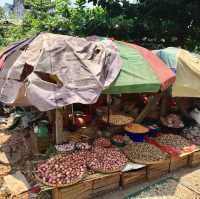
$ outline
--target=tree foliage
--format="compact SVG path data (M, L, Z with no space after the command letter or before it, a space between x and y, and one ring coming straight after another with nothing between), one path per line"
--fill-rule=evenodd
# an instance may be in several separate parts
M200 14L199 16L200 5L199 0L138 0L137 3L132 3L128 0L76 0L75 6L70 5L70 0L25 0L25 6L27 9L25 16L21 25L16 28L16 26L10 27L3 31L5 40L4 45L11 41L25 37L42 31L46 31L56 33L81 36L96 35L112 37L121 40L125 40L143 45L150 48L159 48L169 46L180 46L192 50L199 50L200 46ZM84 5L88 2L93 2L94 7L88 7Z

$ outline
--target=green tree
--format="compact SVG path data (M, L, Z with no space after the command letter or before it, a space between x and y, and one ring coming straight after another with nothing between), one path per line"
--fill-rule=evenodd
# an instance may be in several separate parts
M5 17L5 13L3 8L0 6L0 20L4 18Z

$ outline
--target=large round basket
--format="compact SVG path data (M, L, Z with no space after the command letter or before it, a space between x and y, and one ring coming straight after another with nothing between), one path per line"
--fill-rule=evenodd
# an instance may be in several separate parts
M129 115L124 115L116 113L114 113L110 115L109 118L109 125L114 126L123 126L133 122L134 120L134 118ZM103 123L107 123L108 121L108 115L106 114L104 115L103 115L101 119Z
M107 174L119 172L123 170L126 165L128 161L125 163L123 164L125 165L123 165L117 169L109 170L99 169L95 169L91 168L88 164L87 166L93 171L98 173L102 173Z
M33 172L36 180L41 183L48 186L55 187L60 188L58 187L62 188L60 187L65 187L73 185L79 182L84 178L86 177L87 172L87 168L85 168L85 170L82 176L76 180L70 183L66 184L53 184L46 182L37 175L37 171L35 171ZM66 155L63 154L60 154L52 156L55 158L59 158ZM43 163L47 160L41 160L43 161L39 161L38 160L37 165L41 163Z
M159 164L167 162L169 159L165 159L153 161L148 161L142 160L135 159L131 160L132 162L140 164L147 165Z
M34 176L35 174L35 179L39 182L43 184L51 187L55 187L58 188L70 186L75 184L79 182L85 178L86 176L87 170L85 170L84 174L78 179L70 183L66 184L51 184L44 181L35 173Z

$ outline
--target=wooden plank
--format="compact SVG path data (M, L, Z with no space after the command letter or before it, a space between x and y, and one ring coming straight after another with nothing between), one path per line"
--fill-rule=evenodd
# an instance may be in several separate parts
M119 182L117 183L111 184L101 187L97 188L92 190L92 198L95 196L102 194L104 194L117 189L119 188Z
M168 172L169 174L170 164L170 160L166 160L165 162L157 164L147 166L147 179L150 180L154 179L159 178L162 176L167 174Z
M147 178L146 168L143 168L139 170L134 171L136 170L126 172L122 172L121 174L121 178L120 183L121 181L121 186L124 187L128 186L128 185L140 182L144 182Z
M53 199L61 199L60 196L60 194L59 189L55 188L54 190L53 188L52 195Z
M119 187L120 183L120 172L115 172L117 173L107 174L103 174L97 173L89 176L84 180L91 182L92 182L92 196L100 194L103 192L108 192Z
M199 166L200 164L200 151L197 151L195 152L189 156L189 166L192 167Z
M83 199L87 199L91 197L92 191L92 183L90 182L83 181L79 183L68 187L58 188L60 189L54 189L53 192L53 199L76 199L78 198Z
M61 144L63 141L63 116L62 109L56 109L56 144Z
M93 182L93 189L96 189L100 187L104 187L110 184L114 184L117 183L119 184L120 179L120 175L116 175L112 176L107 176L104 178L99 179L95 179Z
M179 157L171 157L170 164L170 171L174 171L181 168L188 166L189 156L190 155L185 155L187 156Z
M53 199L85 199L92 198L96 195L97 195L101 193L109 192L110 191L118 188L119 187L120 177L120 172L116 172L118 173L106 174L94 174L89 176L79 183L68 187L56 189L53 190Z

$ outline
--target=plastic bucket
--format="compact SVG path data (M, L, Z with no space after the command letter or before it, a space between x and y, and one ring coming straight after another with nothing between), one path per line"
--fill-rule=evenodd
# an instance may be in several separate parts
M144 142L144 139L146 134L131 133L126 132L128 133L126 133L128 137L132 140L136 142Z

